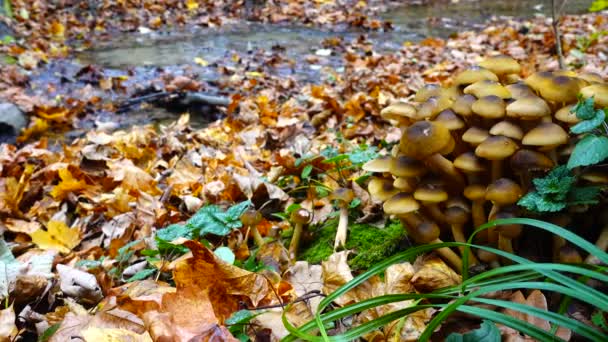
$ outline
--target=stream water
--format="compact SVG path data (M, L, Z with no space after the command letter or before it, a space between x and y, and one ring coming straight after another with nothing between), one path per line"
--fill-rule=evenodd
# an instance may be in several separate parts
M354 39L365 32L347 28L326 30L303 26L251 23L239 23L212 29L197 28L186 31L131 33L119 34L104 42L96 42L95 48L79 53L72 68L90 64L103 66L107 75L124 75L129 68L132 75L129 82L141 82L157 77L157 68L162 67L166 70L182 71L185 65L190 65L204 82L217 79L217 65L230 66L232 56L256 52L271 55L275 49L280 49L282 55L295 62L290 65L277 67L274 71L281 76L291 76L303 82L316 82L323 77L323 68L328 67L339 72L342 65L342 54L323 49L323 41L332 37L341 37L345 42ZM507 16L523 18L539 15L550 15L549 1L537 0L454 0L450 1L432 1L428 4L397 7L381 15L381 19L393 22L394 30L386 32L366 32L376 51L388 53L398 50L405 41L418 41L430 36L445 38L458 31L480 27L491 18ZM141 111L135 111L119 118L113 117L100 117L100 121L118 121L120 126L128 126L137 123L156 121L175 117L175 114L154 107ZM585 13L592 0L569 0L564 12L570 14ZM39 75L44 84L61 73L55 71L51 74ZM209 121L205 118L192 116L195 126L204 125ZM304 61L304 56L318 55L318 62L311 63ZM197 58L203 59L209 65L201 66L194 63Z

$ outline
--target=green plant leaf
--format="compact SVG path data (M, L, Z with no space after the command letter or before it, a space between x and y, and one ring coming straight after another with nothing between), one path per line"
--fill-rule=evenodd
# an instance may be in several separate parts
M223 246L222 247L218 247L214 252L214 254L227 263L232 264L234 264L235 260L235 255L231 249L227 247Z
M141 280L143 280L154 274L156 271L156 269L145 269L135 273L135 274L126 280L126 282L131 282Z
M542 195L535 191L528 193L519 200L517 204L531 211L538 212L557 212L564 209L566 206L566 202L555 202Z
M57 323L52 325L43 332L38 338L38 342L45 342L49 340L57 331L60 328L61 324L59 323Z
M599 203L599 197L601 189L600 187L573 187L568 194L568 200L567 198L568 205L591 205Z
M254 311L248 310L240 310L238 311L233 313L230 317L225 320L225 324L228 325L246 324L250 322L251 319L255 317L260 314Z
M451 333L444 342L489 342L500 341L501 337L500 331L492 321L484 320L481 324L480 328L464 334Z
M594 313L591 318L593 324L605 331L608 332L608 323L605 318L603 312L599 311L595 313Z
M588 135L577 143L569 159L567 166L570 169L582 166L594 165L608 158L608 137L604 136Z
M596 0L590 5L589 10L589 11L594 12L602 11L603 10L607 8L608 8L608 0Z
M225 236L231 233L233 229L239 229L242 225L240 217L247 208L251 205L251 201L245 201L231 207L224 212L218 205L207 205L202 208L193 216L188 220L186 225L194 231L195 235L202 236L209 234L220 236Z
M537 192L542 195L551 195L554 200L564 200L571 187L576 181L575 177L571 176L570 171L563 165L552 169L545 177L539 178L535 178L533 181Z
M594 107L594 101L593 97L585 99L579 97L579 101L575 107L570 111L576 114L577 118L584 120L590 120L596 116L596 111Z
M348 157L352 164L362 164L370 160L377 158L379 154L378 153L376 147L371 147L365 144L361 144L356 148L352 151L348 153Z
M587 133L592 131L603 124L606 118L606 113L602 110L597 110L593 118L586 120L580 122L570 128L570 131L575 134Z
M310 175L313 169L313 166L309 164L304 167L301 173L301 178L304 179L308 178Z

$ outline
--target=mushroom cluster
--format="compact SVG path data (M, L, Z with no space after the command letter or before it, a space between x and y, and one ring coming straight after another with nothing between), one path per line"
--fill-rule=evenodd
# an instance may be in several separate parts
M382 110L381 116L402 129L401 141L389 155L370 161L362 167L376 174L369 180L368 189L373 199L383 202L384 213L399 217L416 243L440 242L442 238L464 242L470 229L492 219L519 216L517 201L528 191L532 179L544 173L570 154L575 139L568 134L569 127L579 121L571 110L580 93L583 97L594 97L597 107L608 107L608 85L596 74L578 74L569 71L537 72L524 79L520 77L521 67L512 57L500 55L488 58L475 66L456 75L451 86L445 87L429 84L420 89L410 103L397 102ZM522 226L512 225L497 227L480 236L477 242L494 246L512 252L514 240L522 233ZM460 256L450 249L444 248L437 252L458 270L462 267ZM496 261L490 253L481 253L476 257L490 264ZM477 258L472 254L469 260L476 264Z

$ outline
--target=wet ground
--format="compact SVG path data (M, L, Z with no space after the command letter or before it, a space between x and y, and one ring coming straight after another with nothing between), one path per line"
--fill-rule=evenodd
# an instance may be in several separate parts
M337 36L344 41L353 40L365 33L374 46L374 50L383 53L397 51L404 42L421 40L429 36L445 38L458 31L477 28L498 17L509 16L521 18L550 14L549 2L536 0L486 1L473 1L461 0L395 8L381 15L382 19L393 23L394 30L383 32L365 32L357 29L339 28L328 30L300 26L251 23L232 24L214 29L193 29L176 32L159 32L142 29L138 32L115 35L111 40L97 43L94 48L79 53L74 61L52 64L33 80L39 84L60 84L64 87L82 87L82 83L75 79L65 81L65 75L74 75L82 66L90 64L102 66L106 76L131 75L125 83L126 87L147 83L164 72L182 73L185 68L196 73L201 81L212 83L219 77L218 67L230 67L236 62L233 57L254 54L271 58L273 54L279 54L286 59L269 70L280 77L291 77L302 82L318 82L328 76L327 69L340 73L342 66L343 52L328 48L324 41ZM161 108L149 107L118 116L101 113L97 123L116 121L120 127L138 123L163 120L175 116ZM569 0L564 12L570 14L585 13L592 0ZM248 67L251 71L268 70L263 58L253 59ZM193 116L194 124L203 125L208 122L208 118ZM210 89L221 95L230 94L230 89ZM83 130L88 129L96 123L84 124ZM62 87L55 87L57 95L61 95ZM42 86L38 91L46 91Z

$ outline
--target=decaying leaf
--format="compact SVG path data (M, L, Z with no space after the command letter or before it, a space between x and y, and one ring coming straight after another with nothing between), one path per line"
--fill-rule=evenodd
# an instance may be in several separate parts
M7 308L0 310L0 341L12 341L16 336L18 332L15 322L16 316L12 305Z
M40 229L30 234L33 242L43 249L54 249L62 253L67 254L81 242L79 229L69 228L63 221L49 221L47 225L47 231Z

